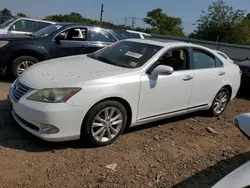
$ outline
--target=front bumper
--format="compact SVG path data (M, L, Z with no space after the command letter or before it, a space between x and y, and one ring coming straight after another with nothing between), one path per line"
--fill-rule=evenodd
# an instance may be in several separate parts
M36 136L44 140L52 142L57 142L73 140L78 140L80 137L81 127L84 116L85 115L84 110L81 106L71 106L65 103L56 104L44 103L26 100L25 98L21 98L18 102L15 102L11 96L9 96L9 103L11 106L11 112L13 117L18 124L26 130ZM59 129L59 132L54 134L41 134L41 128L42 124L48 125L52 125Z

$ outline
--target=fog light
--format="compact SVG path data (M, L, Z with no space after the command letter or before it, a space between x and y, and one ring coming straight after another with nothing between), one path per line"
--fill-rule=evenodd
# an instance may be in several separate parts
M40 132L43 134L55 134L59 132L59 129L56 127L52 125L46 124L41 124L41 127Z

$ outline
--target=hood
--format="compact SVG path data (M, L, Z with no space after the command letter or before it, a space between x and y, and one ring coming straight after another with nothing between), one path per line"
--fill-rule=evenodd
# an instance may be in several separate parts
M85 55L79 55L75 56L72 56L61 58L54 59L38 63L32 66L25 70L19 78L19 81L31 88L37 89L59 87L64 87L75 86L73 87L81 86L84 82L102 78L113 76L131 71L131 69L116 66L101 62L94 59L90 58Z
M238 168L225 177L212 187L213 188L235 188L237 187L242 188L248 186L250 186L250 161L247 162Z
M235 63L239 66L248 67L250 68L250 61L241 61L243 62L239 62Z
M0 36L2 34L6 34L8 32L6 30L2 29L0 29Z
M4 39L5 40L16 40L29 39L33 39L36 37L32 37L24 34L16 34L4 33L6 34L0 32L0 40Z

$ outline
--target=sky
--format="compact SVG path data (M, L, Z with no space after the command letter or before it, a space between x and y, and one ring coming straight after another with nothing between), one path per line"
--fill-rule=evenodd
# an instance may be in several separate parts
M88 18L95 19L99 20L100 14L100 9L102 2L104 6L103 20L112 22L116 24L125 24L125 17L130 17L143 18L147 15L145 14L155 8L162 8L167 15L172 16L178 17L182 18L184 30L186 33L190 33L197 26L193 25L199 17L202 10L207 10L208 5L214 0L122 0L124 1L118 0L41 0L1 0L1 8L6 8L10 9L13 15L19 12L25 13L29 17L41 19L48 15L57 14L67 14L71 12L78 12L83 16ZM227 4L231 5L236 9L243 9L250 13L250 0L226 0ZM139 26L146 27L140 19L136 19L135 26ZM127 19L127 25L131 25L131 19Z

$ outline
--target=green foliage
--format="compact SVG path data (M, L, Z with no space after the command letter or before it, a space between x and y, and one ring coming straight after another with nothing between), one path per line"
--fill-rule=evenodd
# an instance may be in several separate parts
M173 35L184 36L182 25L182 20L179 18L175 17L171 17L169 16L165 13L163 11L161 8L157 8L147 13L147 17L143 19L144 22L148 24L152 27L151 31L153 32L151 33L164 34Z
M12 16L12 14L10 10L6 8L5 8L1 11L0 12L2 16Z
M17 17L28 17L23 13L17 13Z
M233 9L233 7L228 5L222 0L215 1L208 7L207 12L202 11L202 15L201 15L199 20L197 20L198 24L197 29L192 33L191 33L189 37L206 40L213 41L232 43L243 44L250 44L248 38L250 31L249 29L250 23L248 19L244 17L244 11L239 9Z

